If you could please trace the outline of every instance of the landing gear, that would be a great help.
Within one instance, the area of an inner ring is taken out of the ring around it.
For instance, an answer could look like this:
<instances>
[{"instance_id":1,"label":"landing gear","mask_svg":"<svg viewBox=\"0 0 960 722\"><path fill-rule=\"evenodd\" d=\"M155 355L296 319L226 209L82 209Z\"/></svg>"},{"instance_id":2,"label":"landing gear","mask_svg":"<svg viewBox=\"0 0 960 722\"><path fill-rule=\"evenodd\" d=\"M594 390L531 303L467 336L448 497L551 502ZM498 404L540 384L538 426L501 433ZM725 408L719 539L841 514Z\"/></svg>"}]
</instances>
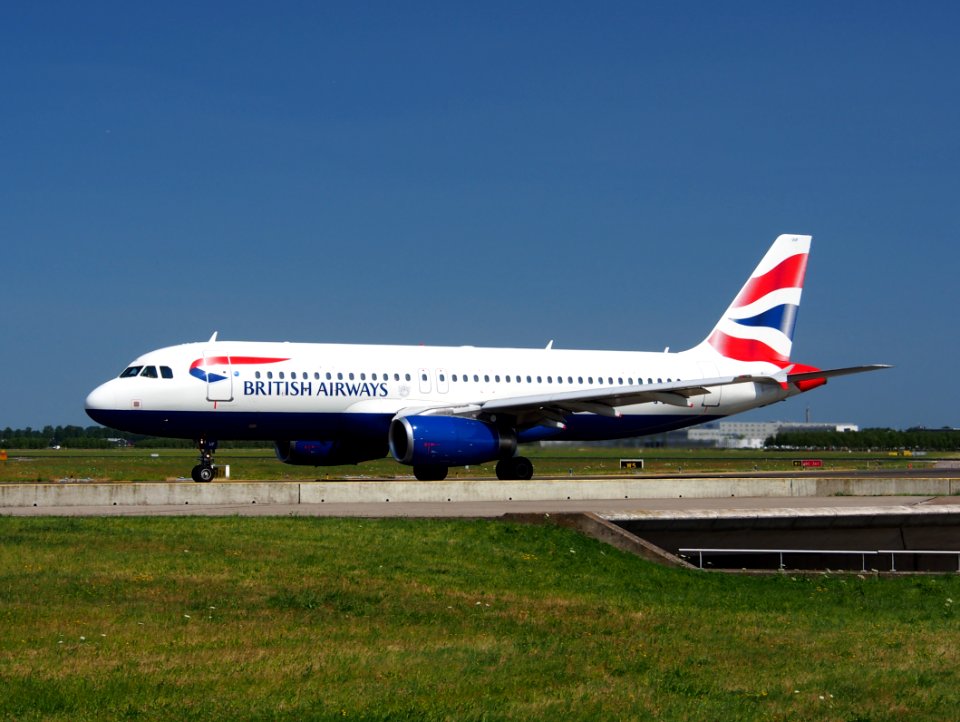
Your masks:
<instances>
[{"instance_id":1,"label":"landing gear","mask_svg":"<svg viewBox=\"0 0 960 722\"><path fill-rule=\"evenodd\" d=\"M530 460L525 457L519 456L503 459L496 464L496 473L499 480L530 480L533 475L533 466Z\"/></svg>"},{"instance_id":2,"label":"landing gear","mask_svg":"<svg viewBox=\"0 0 960 722\"><path fill-rule=\"evenodd\" d=\"M211 481L216 477L217 473L216 467L214 463L214 455L217 445L217 441L211 441L201 438L198 443L200 452L199 463L193 467L191 474L193 481L200 483L206 483Z\"/></svg>"},{"instance_id":3,"label":"landing gear","mask_svg":"<svg viewBox=\"0 0 960 722\"><path fill-rule=\"evenodd\" d=\"M413 469L415 478L420 481L441 481L446 478L448 471L448 467L441 465L423 465L419 466L414 466Z\"/></svg>"}]
</instances>

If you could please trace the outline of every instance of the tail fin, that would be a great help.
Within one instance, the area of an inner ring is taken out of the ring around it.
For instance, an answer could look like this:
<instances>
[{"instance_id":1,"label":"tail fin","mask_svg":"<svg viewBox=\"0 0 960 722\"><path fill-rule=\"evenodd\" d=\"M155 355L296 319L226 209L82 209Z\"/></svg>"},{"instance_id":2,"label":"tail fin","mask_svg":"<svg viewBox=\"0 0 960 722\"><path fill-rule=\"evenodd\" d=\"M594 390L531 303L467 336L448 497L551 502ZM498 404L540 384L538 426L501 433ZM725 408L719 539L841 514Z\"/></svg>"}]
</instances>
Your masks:
<instances>
[{"instance_id":1,"label":"tail fin","mask_svg":"<svg viewBox=\"0 0 960 722\"><path fill-rule=\"evenodd\" d=\"M726 358L746 362L764 362L783 367L789 363L797 313L799 306L811 240L811 236L797 235L781 235L775 241L707 338L697 349L702 350L706 347Z\"/></svg>"}]
</instances>

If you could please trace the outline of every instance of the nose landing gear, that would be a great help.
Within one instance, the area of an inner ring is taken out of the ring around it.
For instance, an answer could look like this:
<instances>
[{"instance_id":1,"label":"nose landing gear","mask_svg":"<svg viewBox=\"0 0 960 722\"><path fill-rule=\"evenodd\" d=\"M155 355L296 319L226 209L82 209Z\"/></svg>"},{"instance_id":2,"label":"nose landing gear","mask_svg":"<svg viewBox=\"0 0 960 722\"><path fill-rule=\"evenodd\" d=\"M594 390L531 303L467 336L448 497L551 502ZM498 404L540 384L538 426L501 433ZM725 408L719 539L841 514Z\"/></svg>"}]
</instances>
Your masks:
<instances>
[{"instance_id":1,"label":"nose landing gear","mask_svg":"<svg viewBox=\"0 0 960 722\"><path fill-rule=\"evenodd\" d=\"M217 469L214 463L214 455L217 445L217 441L211 441L201 438L198 442L198 446L200 451L199 462L192 470L191 475L194 481L200 483L206 483L211 481L217 476Z\"/></svg>"}]
</instances>

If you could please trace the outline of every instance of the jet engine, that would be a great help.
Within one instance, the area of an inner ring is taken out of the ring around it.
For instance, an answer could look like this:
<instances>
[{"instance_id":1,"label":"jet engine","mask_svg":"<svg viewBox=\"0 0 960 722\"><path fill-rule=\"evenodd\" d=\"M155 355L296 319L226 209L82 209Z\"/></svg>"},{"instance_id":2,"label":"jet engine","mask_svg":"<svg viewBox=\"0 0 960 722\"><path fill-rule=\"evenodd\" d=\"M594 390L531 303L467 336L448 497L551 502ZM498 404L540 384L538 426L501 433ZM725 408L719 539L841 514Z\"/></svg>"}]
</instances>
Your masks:
<instances>
[{"instance_id":1,"label":"jet engine","mask_svg":"<svg viewBox=\"0 0 960 722\"><path fill-rule=\"evenodd\" d=\"M396 417L391 423L389 434L390 452L398 462L416 466L461 466L481 463L512 456L516 450L517 440L514 431L500 429L492 424L475 419L447 416L419 416Z\"/></svg>"}]
</instances>

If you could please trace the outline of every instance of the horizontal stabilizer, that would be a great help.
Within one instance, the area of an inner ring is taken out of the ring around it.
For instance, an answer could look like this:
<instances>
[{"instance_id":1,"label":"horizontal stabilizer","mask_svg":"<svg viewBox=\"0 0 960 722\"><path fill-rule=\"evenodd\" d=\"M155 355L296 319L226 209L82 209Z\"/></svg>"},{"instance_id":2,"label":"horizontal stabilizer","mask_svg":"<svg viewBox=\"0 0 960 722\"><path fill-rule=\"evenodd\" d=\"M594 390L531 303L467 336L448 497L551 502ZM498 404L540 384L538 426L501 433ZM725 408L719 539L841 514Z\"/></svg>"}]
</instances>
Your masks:
<instances>
[{"instance_id":1,"label":"horizontal stabilizer","mask_svg":"<svg viewBox=\"0 0 960 722\"><path fill-rule=\"evenodd\" d=\"M823 379L878 370L892 368L892 365L882 364L870 364L866 365L824 370L807 371L796 373L788 373L787 378L788 382L793 383L800 381L816 379Z\"/></svg>"}]
</instances>

